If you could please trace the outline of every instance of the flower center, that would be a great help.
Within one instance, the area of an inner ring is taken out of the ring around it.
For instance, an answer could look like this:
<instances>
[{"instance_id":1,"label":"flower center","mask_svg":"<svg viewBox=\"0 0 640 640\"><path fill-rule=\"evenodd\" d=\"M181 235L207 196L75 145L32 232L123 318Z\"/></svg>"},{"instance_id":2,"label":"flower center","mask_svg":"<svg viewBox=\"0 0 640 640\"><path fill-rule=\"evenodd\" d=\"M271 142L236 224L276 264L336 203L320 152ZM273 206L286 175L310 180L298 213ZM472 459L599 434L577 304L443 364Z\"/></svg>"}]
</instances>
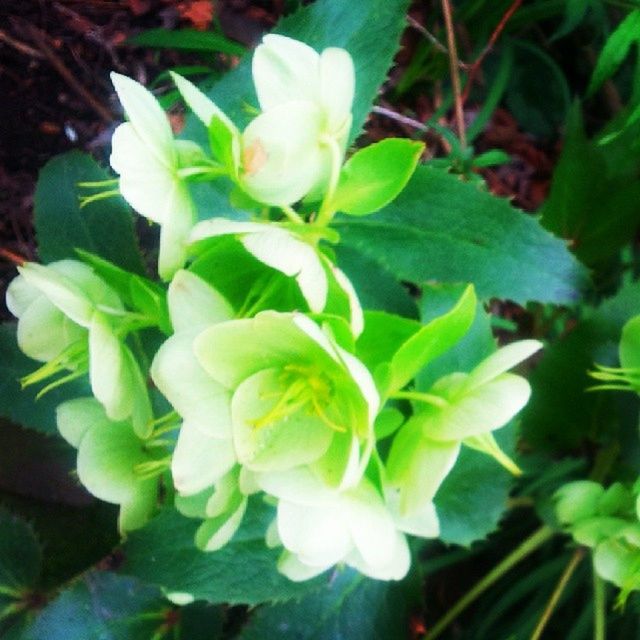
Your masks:
<instances>
[{"instance_id":1,"label":"flower center","mask_svg":"<svg viewBox=\"0 0 640 640\"><path fill-rule=\"evenodd\" d=\"M334 386L330 379L323 373L312 367L299 365L286 365L280 375L281 391L261 394L261 399L278 398L273 407L265 414L252 423L256 430L273 424L303 410L306 414L318 417L323 423L333 430L341 432L346 432L346 428L332 420L327 414L327 409L334 395Z\"/></svg>"}]
</instances>

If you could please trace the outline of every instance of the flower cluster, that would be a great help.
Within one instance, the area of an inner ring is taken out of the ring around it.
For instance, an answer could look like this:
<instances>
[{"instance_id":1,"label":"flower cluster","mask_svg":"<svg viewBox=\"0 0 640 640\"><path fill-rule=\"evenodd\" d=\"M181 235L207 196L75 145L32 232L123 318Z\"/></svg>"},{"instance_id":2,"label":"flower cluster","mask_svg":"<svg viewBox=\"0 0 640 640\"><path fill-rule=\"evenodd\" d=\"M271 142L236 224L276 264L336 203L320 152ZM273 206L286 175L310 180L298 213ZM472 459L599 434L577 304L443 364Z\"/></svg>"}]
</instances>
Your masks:
<instances>
[{"instance_id":1,"label":"flower cluster","mask_svg":"<svg viewBox=\"0 0 640 640\"><path fill-rule=\"evenodd\" d=\"M209 149L174 137L166 117L153 95L132 79L113 74L113 82L128 119L114 131L110 164L118 175L120 193L137 213L160 225L158 268L161 285L88 254L48 265L24 264L8 292L8 306L18 318L18 341L24 353L45 364L23 381L28 385L54 378L46 388L89 374L88 396L63 403L58 410L58 430L78 452L78 477L98 497L120 505L121 531L142 527L162 501L172 501L183 514L201 520L195 544L211 552L230 542L256 494L275 506L274 520L265 534L265 544L282 548L278 569L293 580L305 580L341 563L377 579L401 579L411 566L406 534L435 538L440 530L433 498L465 445L486 453L514 472L519 470L498 445L492 432L508 423L529 400L529 383L508 371L540 348L538 341L521 341L498 350L470 371L449 373L425 389L415 382L418 372L461 340L473 322L478 302L470 286L450 311L426 324L381 312L362 311L355 288L336 264L330 244L339 240L330 224L335 214L366 215L382 207L402 190L417 163L423 145L407 140L384 141L356 153L343 165L351 128L355 81L353 61L344 49L330 48L318 53L302 42L271 34L254 52L253 75L260 110L242 132L222 110L185 78L173 76L180 95L209 132ZM226 180L243 203L244 218L198 208L191 191L195 182ZM388 152L406 170L389 173Z\"/></svg>"},{"instance_id":2,"label":"flower cluster","mask_svg":"<svg viewBox=\"0 0 640 640\"><path fill-rule=\"evenodd\" d=\"M631 592L640 590L640 482L636 482L632 488L617 482L606 489L599 483L588 480L580 480L565 485L554 495L556 515L559 521L572 536L577 543L593 549L594 569L600 577L614 584L621 589L618 600L620 604L624 603Z\"/></svg>"}]
</instances>

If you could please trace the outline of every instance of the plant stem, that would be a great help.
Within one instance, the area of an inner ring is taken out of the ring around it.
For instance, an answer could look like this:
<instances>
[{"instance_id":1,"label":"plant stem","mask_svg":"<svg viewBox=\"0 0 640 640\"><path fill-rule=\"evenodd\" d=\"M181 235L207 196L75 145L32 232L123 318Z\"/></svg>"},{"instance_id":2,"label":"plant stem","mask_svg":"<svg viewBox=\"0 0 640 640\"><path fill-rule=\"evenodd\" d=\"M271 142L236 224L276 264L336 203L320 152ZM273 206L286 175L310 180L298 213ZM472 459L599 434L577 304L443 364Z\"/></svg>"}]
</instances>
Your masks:
<instances>
[{"instance_id":1,"label":"plant stem","mask_svg":"<svg viewBox=\"0 0 640 640\"><path fill-rule=\"evenodd\" d=\"M596 572L594 567L593 572L594 604L594 632L593 636L594 640L606 640L606 585L604 581Z\"/></svg>"},{"instance_id":2,"label":"plant stem","mask_svg":"<svg viewBox=\"0 0 640 640\"><path fill-rule=\"evenodd\" d=\"M449 403L442 397L427 393L412 391L399 391L392 394L391 397L395 399L405 399L407 400L421 402L442 408L449 406Z\"/></svg>"},{"instance_id":3,"label":"plant stem","mask_svg":"<svg viewBox=\"0 0 640 640\"><path fill-rule=\"evenodd\" d=\"M316 223L320 226L326 226L331 220L336 211L333 208L333 200L338 184L342 162L342 153L336 140L330 136L326 136L321 140L329 148L331 155L331 170L328 188L318 213Z\"/></svg>"},{"instance_id":4,"label":"plant stem","mask_svg":"<svg viewBox=\"0 0 640 640\"><path fill-rule=\"evenodd\" d=\"M560 599L561 596L575 570L583 558L585 553L584 548L579 547L574 553L562 574L553 592L552 593L546 606L531 637L531 640L539 640Z\"/></svg>"},{"instance_id":5,"label":"plant stem","mask_svg":"<svg viewBox=\"0 0 640 640\"><path fill-rule=\"evenodd\" d=\"M548 525L543 525L525 540L467 592L432 628L424 637L423 640L434 640L471 604L513 567L541 546L554 535L554 531Z\"/></svg>"},{"instance_id":6,"label":"plant stem","mask_svg":"<svg viewBox=\"0 0 640 640\"><path fill-rule=\"evenodd\" d=\"M290 206L286 205L282 205L280 208L285 215L292 223L297 224L304 224L304 221L300 215Z\"/></svg>"},{"instance_id":7,"label":"plant stem","mask_svg":"<svg viewBox=\"0 0 640 640\"><path fill-rule=\"evenodd\" d=\"M454 97L456 125L461 146L466 148L466 133L459 69L460 64L457 52L451 6L449 0L442 0L442 8L445 20L450 67L451 78Z\"/></svg>"}]
</instances>

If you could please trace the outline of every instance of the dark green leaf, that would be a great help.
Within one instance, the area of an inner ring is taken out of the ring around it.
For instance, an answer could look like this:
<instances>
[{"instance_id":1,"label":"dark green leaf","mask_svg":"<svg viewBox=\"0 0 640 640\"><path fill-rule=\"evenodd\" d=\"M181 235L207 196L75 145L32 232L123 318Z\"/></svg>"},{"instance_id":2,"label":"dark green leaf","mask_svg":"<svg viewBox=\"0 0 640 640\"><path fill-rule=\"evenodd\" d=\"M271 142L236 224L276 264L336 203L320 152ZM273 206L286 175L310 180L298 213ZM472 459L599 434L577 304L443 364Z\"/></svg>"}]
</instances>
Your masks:
<instances>
[{"instance_id":1,"label":"dark green leaf","mask_svg":"<svg viewBox=\"0 0 640 640\"><path fill-rule=\"evenodd\" d=\"M336 191L332 200L332 208L351 215L366 215L378 210L392 201L405 186L413 173L424 147L423 143L400 138L388 138L357 151L343 166Z\"/></svg>"},{"instance_id":2,"label":"dark green leaf","mask_svg":"<svg viewBox=\"0 0 640 640\"><path fill-rule=\"evenodd\" d=\"M395 201L373 216L361 219L339 218L335 223L343 243L379 263L397 278L415 282L435 279L444 282L473 282L480 298L501 297L522 303L533 300L561 303L576 302L586 281L586 271L569 252L562 241L552 236L532 218L513 208L507 200L498 198L443 171L420 166L404 191Z\"/></svg>"},{"instance_id":3,"label":"dark green leaf","mask_svg":"<svg viewBox=\"0 0 640 640\"><path fill-rule=\"evenodd\" d=\"M141 584L137 580L107 572L90 571L47 605L37 616L25 635L24 640L129 640L148 640L153 637L170 639L172 628L167 622L171 608L157 588ZM168 633L160 633L165 627ZM154 636L154 632L160 632L158 636Z\"/></svg>"},{"instance_id":4,"label":"dark green leaf","mask_svg":"<svg viewBox=\"0 0 640 640\"><path fill-rule=\"evenodd\" d=\"M193 29L183 29L174 31L160 28L145 31L130 39L130 43L140 46L158 48L166 48L182 50L218 52L238 56L243 54L247 50L244 46L229 39L221 33L209 31L200 31Z\"/></svg>"},{"instance_id":5,"label":"dark green leaf","mask_svg":"<svg viewBox=\"0 0 640 640\"><path fill-rule=\"evenodd\" d=\"M0 414L18 424L48 434L56 433L55 412L57 405L66 400L83 395L89 395L87 380L77 380L52 390L39 399L35 399L37 391L33 386L21 390L19 379L37 369L40 363L34 361L22 354L17 345L15 324L7 323L0 326Z\"/></svg>"},{"instance_id":6,"label":"dark green leaf","mask_svg":"<svg viewBox=\"0 0 640 640\"><path fill-rule=\"evenodd\" d=\"M626 175L626 168L622 166L609 168L607 158L607 148L588 141L585 135L579 108L577 104L569 120L567 135L562 154L554 172L550 195L542 209L542 224L552 232L568 240L579 258L588 265L594 265L612 256L627 242L631 240L640 221L640 183ZM637 156L637 152L629 149L629 155Z\"/></svg>"},{"instance_id":7,"label":"dark green leaf","mask_svg":"<svg viewBox=\"0 0 640 640\"><path fill-rule=\"evenodd\" d=\"M239 640L263 640L270 638L281 640L386 640L408 637L409 617L416 594L408 590L406 581L401 583L373 581L351 570L341 572L320 590L295 602L259 608L252 616L248 624L239 636Z\"/></svg>"},{"instance_id":8,"label":"dark green leaf","mask_svg":"<svg viewBox=\"0 0 640 640\"><path fill-rule=\"evenodd\" d=\"M215 603L223 602L252 604L284 600L299 596L316 587L323 579L295 584L277 572L276 565L279 552L265 547L264 532L271 512L260 511L259 504L254 504L263 519L256 520L256 509L252 509L232 541L217 552L203 552L195 547L194 536L200 522L185 518L172 509L166 509L142 529L131 534L124 546L125 561L123 572L137 577L146 582L161 586L170 592L189 593L197 599L203 599Z\"/></svg>"},{"instance_id":9,"label":"dark green leaf","mask_svg":"<svg viewBox=\"0 0 640 640\"><path fill-rule=\"evenodd\" d=\"M80 209L79 196L92 194L97 190L78 187L78 183L103 181L111 177L89 156L75 150L51 159L40 172L35 195L35 222L40 258L45 263L67 258L76 258L75 249L82 249L98 255L132 272L144 274L144 267L137 245L130 210L122 198L116 196L94 202ZM113 188L104 186L103 190Z\"/></svg>"}]
</instances>

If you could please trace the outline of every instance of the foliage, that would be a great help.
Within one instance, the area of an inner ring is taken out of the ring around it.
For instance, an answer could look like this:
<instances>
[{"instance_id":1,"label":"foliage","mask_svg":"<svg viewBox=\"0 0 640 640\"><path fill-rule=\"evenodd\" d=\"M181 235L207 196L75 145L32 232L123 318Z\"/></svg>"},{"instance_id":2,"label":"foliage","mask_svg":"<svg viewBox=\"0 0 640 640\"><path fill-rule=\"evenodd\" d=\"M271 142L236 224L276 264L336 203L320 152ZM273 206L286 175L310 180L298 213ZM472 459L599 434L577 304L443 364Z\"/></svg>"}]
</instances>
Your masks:
<instances>
[{"instance_id":1,"label":"foliage","mask_svg":"<svg viewBox=\"0 0 640 640\"><path fill-rule=\"evenodd\" d=\"M406 638L567 637L633 637L640 585L638 392L640 388L640 290L636 231L640 220L638 168L639 66L630 54L638 45L640 9L601 2L457 2L454 17L467 35L462 90L452 80L442 15L417 13L422 40L386 83L405 28L407 0L317 1L297 8L212 87L217 71L202 65L162 74L155 86L173 85L161 100L130 77L111 74L126 119L113 133L109 172L79 151L56 157L41 170L34 201L40 262L23 262L7 293L7 306L18 321L0 327L0 429L0 468L0 635L11 640L86 639ZM502 168L515 166L508 153L484 142L491 118L504 106L542 147L564 134L548 193L533 216L490 190ZM133 38L135 45L239 56L246 50L216 29L209 32L150 30ZM372 109L413 128L411 137L376 140L362 129ZM424 123L389 109L386 104L411 105L439 93ZM175 136L163 107L179 100L188 111L185 129ZM565 54L580 41L597 53L590 69ZM445 115L464 106L476 120L449 126ZM138 235L134 212L154 225L157 233Z\"/></svg>"}]
</instances>

